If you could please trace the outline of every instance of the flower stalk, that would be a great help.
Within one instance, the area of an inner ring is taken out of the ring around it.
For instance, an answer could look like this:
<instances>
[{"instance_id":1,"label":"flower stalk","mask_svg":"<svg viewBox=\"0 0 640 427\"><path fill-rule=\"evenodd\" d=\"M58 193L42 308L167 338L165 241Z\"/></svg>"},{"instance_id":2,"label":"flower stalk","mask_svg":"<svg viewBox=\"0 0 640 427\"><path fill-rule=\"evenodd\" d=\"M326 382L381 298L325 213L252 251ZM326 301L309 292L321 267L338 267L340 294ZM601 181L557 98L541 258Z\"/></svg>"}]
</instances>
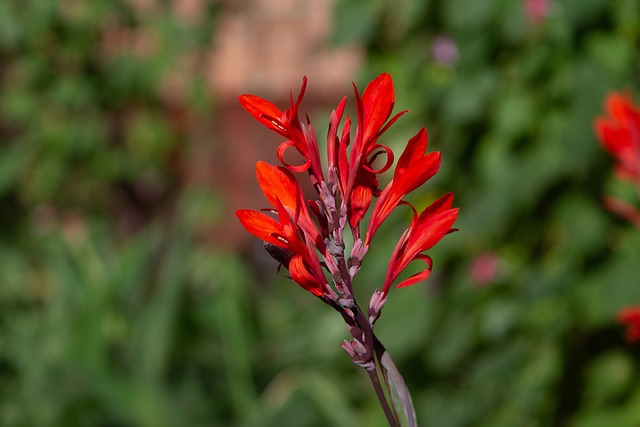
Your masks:
<instances>
[{"instance_id":1,"label":"flower stalk","mask_svg":"<svg viewBox=\"0 0 640 427\"><path fill-rule=\"evenodd\" d=\"M397 163L391 180L381 189L378 176L391 169L394 163L394 151L377 141L406 110L391 116L395 100L392 78L387 74L382 74L368 84L361 96L354 84L356 115L354 123L345 112L346 96L330 115L327 139L326 172L321 165L319 148L310 119L300 120L299 110L307 84L306 77L296 101L291 94L289 108L283 112L270 102L254 95L241 95L240 104L261 124L285 138L276 151L280 166L260 161L256 166L258 183L270 206L262 211L238 210L236 214L244 227L264 242L266 250L288 270L293 281L340 313L352 337L341 344L353 362L366 370L390 426L402 426L402 413L407 426L418 425L408 389L388 353L374 334L373 327L381 313L393 283L399 288L412 285L428 278L432 265L431 258L424 253L451 231L459 210L452 207L453 195L449 193L436 200L420 213L404 199L406 195L417 189L437 173L442 158L438 152L427 153L427 131L423 128L408 142ZM378 229L396 207L406 205L414 212L411 224L403 233L394 250L384 279L371 297L366 311L362 310L354 296L353 284ZM417 260L425 263L421 271L397 283L401 274L410 263ZM315 199L305 201L299 180L307 177L318 195ZM284 153L293 148L304 160L295 166L284 161ZM344 237L348 226L354 243L348 255ZM363 229L363 220L370 210L369 220ZM379 379L384 378L385 389ZM394 403L394 394L400 398Z\"/></svg>"}]
</instances>

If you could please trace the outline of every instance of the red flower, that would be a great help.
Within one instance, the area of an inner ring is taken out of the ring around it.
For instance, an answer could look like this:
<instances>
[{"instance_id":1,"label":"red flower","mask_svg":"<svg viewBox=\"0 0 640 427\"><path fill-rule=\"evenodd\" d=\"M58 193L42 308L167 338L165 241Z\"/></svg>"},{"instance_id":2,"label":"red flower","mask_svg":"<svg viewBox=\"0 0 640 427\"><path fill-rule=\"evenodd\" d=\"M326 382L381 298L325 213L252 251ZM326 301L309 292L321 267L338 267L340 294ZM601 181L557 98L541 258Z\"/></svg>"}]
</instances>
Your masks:
<instances>
[{"instance_id":1,"label":"red flower","mask_svg":"<svg viewBox=\"0 0 640 427\"><path fill-rule=\"evenodd\" d=\"M386 186L374 207L366 237L365 244L369 245L378 228L401 201L403 197L423 184L430 178L437 173L441 162L441 156L439 152L425 153L427 145L427 136L426 129L422 128L408 143L397 164L392 181Z\"/></svg>"},{"instance_id":2,"label":"red flower","mask_svg":"<svg viewBox=\"0 0 640 427\"><path fill-rule=\"evenodd\" d=\"M618 313L618 319L619 323L627 326L626 333L625 332L626 338L629 342L636 342L640 341L640 306L633 306L622 309Z\"/></svg>"},{"instance_id":3,"label":"red flower","mask_svg":"<svg viewBox=\"0 0 640 427\"><path fill-rule=\"evenodd\" d=\"M292 171L301 172L311 168L311 172L321 181L322 177L317 141L308 127L303 126L298 117L298 109L305 92L307 81L305 77L297 99L294 104L292 93L290 97L290 108L283 112L269 101L254 95L246 94L240 96L239 100L242 106L261 123L287 139L278 147L277 152L278 159ZM284 159L284 153L289 147L294 147L305 160L304 164L295 166L287 164Z\"/></svg>"},{"instance_id":4,"label":"red flower","mask_svg":"<svg viewBox=\"0 0 640 427\"><path fill-rule=\"evenodd\" d=\"M340 130L347 98L342 99L330 116L327 140L327 175L323 173L317 144L310 121L303 125L297 114L306 88L306 78L296 102L290 97L290 108L283 112L270 102L253 95L241 95L240 101L244 108L266 127L288 139L278 147L277 154L284 167L276 167L263 162L257 163L257 175L260 186L278 219L260 212L244 210L238 211L238 216L247 230L266 242L268 251L290 270L292 278L306 289L319 296L324 292L325 299L333 296L321 269L327 270L334 286L343 298L351 293L351 281L358 271L374 235L383 222L399 204L409 204L402 199L437 173L441 159L440 152L427 153L427 131L423 128L411 139L399 159L391 181L381 192L377 176L394 166L394 154L389 147L378 143L379 138L406 110L392 116L395 95L392 79L388 74L382 74L367 85L361 97L355 85L356 120L353 141L351 137L352 120L347 115ZM451 208L453 195L448 193L419 214L414 210L413 221L396 246L382 287L384 295L408 264L415 260L423 260L428 264L425 270L400 283L398 287L407 286L429 276L431 259L423 253L437 243L451 228L456 219L458 210ZM306 205L294 172L308 172L319 198L309 202L311 210ZM283 153L292 146L306 159L303 165L291 166L284 161ZM369 209L374 197L379 197L373 210L364 241L360 238L360 223ZM350 256L344 254L343 230L350 227L355 240ZM384 162L377 162L382 155ZM380 306L375 311L377 317Z\"/></svg>"},{"instance_id":5,"label":"red flower","mask_svg":"<svg viewBox=\"0 0 640 427\"><path fill-rule=\"evenodd\" d=\"M596 133L604 147L617 160L616 173L623 179L631 181L640 186L640 108L634 106L630 96L611 92L607 97L605 103L608 116L596 118L594 125Z\"/></svg>"},{"instance_id":6,"label":"red flower","mask_svg":"<svg viewBox=\"0 0 640 427\"><path fill-rule=\"evenodd\" d=\"M396 286L400 288L412 285L429 277L432 264L431 257L421 253L433 247L443 237L451 231L458 214L458 208L451 208L453 197L453 193L447 193L429 206L419 215L414 211L414 217L410 226L402 235L392 255L384 282L382 293L386 295L391 285L405 268L414 260L424 261L427 265L426 269L409 277Z\"/></svg>"},{"instance_id":7,"label":"red flower","mask_svg":"<svg viewBox=\"0 0 640 427\"><path fill-rule=\"evenodd\" d=\"M301 189L295 178L286 169L273 166L265 162L258 162L256 167L259 184L263 192L277 214L278 220L261 212L250 210L237 210L236 214L245 229L268 244L283 249L288 256L289 261L285 267L289 269L292 279L306 290L319 297L323 295L326 281L316 254L316 249L325 251L325 245L316 226L303 202Z\"/></svg>"},{"instance_id":8,"label":"red flower","mask_svg":"<svg viewBox=\"0 0 640 427\"><path fill-rule=\"evenodd\" d=\"M389 147L377 143L378 138L406 111L402 111L389 120L395 101L395 94L392 80L389 74L383 73L368 84L361 99L355 86L357 125L353 147L350 152L348 165L346 161L346 149L348 142L341 144L344 161L340 164L343 181L343 195L349 207L349 221L353 228L361 221L369 207L373 196L379 196L378 181L376 176L388 170L392 165L394 160L393 153ZM388 158L380 169L374 169L374 163L382 153Z\"/></svg>"},{"instance_id":9,"label":"red flower","mask_svg":"<svg viewBox=\"0 0 640 427\"><path fill-rule=\"evenodd\" d=\"M355 134L351 141L351 119L347 115L340 131L346 100L342 100L330 116L327 140L327 174L323 174L317 142L309 118L304 125L297 115L306 85L306 78L296 102L290 97L290 108L283 112L270 102L253 95L241 95L240 102L259 122L287 139L278 147L277 156L284 167L277 167L259 161L256 168L259 184L278 219L261 212L241 209L236 213L244 228L263 241L267 251L289 271L293 280L339 312L347 324L353 340L345 342L343 346L354 362L369 372L390 425L399 425L398 411L393 402L389 405L377 379L383 375L401 396L402 411L409 424L416 425L415 412L408 390L388 354L373 332L373 326L382 311L389 289L409 263L417 259L428 264L424 270L400 282L397 287L409 286L428 277L431 269L431 258L423 252L431 248L445 235L451 231L459 210L451 207L453 196L450 192L434 202L420 214L408 203L402 199L437 173L440 163L440 153L426 153L427 137L424 127L409 141L397 164L392 180L381 193L377 176L392 167L395 156L390 148L378 143L378 139L405 111L391 117L395 99L393 83L389 74L382 74L368 84L361 98L354 85L356 108ZM358 304L352 286L374 235L382 223L399 203L409 205L414 213L413 220L398 242L391 258L381 290L375 289L365 313ZM294 172L306 172L318 197L306 203ZM284 151L293 146L306 160L302 165L293 166L284 162ZM361 239L360 224L370 207L374 197L379 197L371 216L365 240ZM348 226L353 236L350 255L346 253L344 233ZM387 157L385 161L377 161L381 156Z\"/></svg>"}]
</instances>

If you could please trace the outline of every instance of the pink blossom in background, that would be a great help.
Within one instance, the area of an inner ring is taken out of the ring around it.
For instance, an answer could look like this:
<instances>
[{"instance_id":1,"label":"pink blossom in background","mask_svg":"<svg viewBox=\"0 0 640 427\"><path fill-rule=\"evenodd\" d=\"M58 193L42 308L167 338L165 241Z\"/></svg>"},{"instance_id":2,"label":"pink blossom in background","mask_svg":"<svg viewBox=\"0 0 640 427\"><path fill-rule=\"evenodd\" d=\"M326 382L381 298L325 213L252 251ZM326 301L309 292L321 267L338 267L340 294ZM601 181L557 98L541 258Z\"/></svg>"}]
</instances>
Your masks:
<instances>
[{"instance_id":1,"label":"pink blossom in background","mask_svg":"<svg viewBox=\"0 0 640 427\"><path fill-rule=\"evenodd\" d=\"M438 64L445 67L451 67L457 62L459 54L457 45L451 37L444 35L440 35L435 38L431 46L431 55L434 61Z\"/></svg>"},{"instance_id":2,"label":"pink blossom in background","mask_svg":"<svg viewBox=\"0 0 640 427\"><path fill-rule=\"evenodd\" d=\"M476 256L471 265L469 272L470 278L474 285L479 286L484 286L493 282L496 280L500 266L500 259L494 252L485 252Z\"/></svg>"},{"instance_id":3,"label":"pink blossom in background","mask_svg":"<svg viewBox=\"0 0 640 427\"><path fill-rule=\"evenodd\" d=\"M542 23L549 14L550 6L549 0L524 0L523 6L525 15L528 20L534 24L538 24Z\"/></svg>"}]
</instances>

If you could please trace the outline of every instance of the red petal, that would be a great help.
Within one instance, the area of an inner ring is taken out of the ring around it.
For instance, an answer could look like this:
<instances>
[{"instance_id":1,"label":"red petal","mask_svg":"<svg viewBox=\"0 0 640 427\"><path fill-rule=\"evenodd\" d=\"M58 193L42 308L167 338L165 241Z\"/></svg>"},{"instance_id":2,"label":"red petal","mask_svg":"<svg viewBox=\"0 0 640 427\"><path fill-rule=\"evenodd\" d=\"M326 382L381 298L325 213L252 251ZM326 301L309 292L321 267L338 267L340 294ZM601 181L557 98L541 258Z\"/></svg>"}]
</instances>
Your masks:
<instances>
[{"instance_id":1,"label":"red petal","mask_svg":"<svg viewBox=\"0 0 640 427\"><path fill-rule=\"evenodd\" d=\"M364 109L364 126L362 138L365 143L376 136L391 114L395 100L395 96L392 78L389 74L383 73L368 84L362 96L362 101Z\"/></svg>"},{"instance_id":2,"label":"red petal","mask_svg":"<svg viewBox=\"0 0 640 427\"><path fill-rule=\"evenodd\" d=\"M416 135L409 140L407 145L400 158L394 172L394 180L398 188L396 192L407 194L423 184L438 172L441 162L441 156L439 152L425 153L428 141L426 129L422 128Z\"/></svg>"},{"instance_id":3,"label":"red petal","mask_svg":"<svg viewBox=\"0 0 640 427\"><path fill-rule=\"evenodd\" d=\"M342 119L342 117L346 103L347 98L345 96L338 105L335 110L333 110L330 116L329 127L327 135L327 155L329 168L338 165L338 159L337 155L338 151L337 147L338 145L338 137L337 133L339 124Z\"/></svg>"},{"instance_id":4,"label":"red petal","mask_svg":"<svg viewBox=\"0 0 640 427\"><path fill-rule=\"evenodd\" d=\"M293 280L306 290L317 296L321 297L323 294L322 284L310 273L304 264L303 257L299 255L292 258L289 265L289 271Z\"/></svg>"},{"instance_id":5,"label":"red petal","mask_svg":"<svg viewBox=\"0 0 640 427\"><path fill-rule=\"evenodd\" d=\"M401 288L410 286L427 279L430 275L432 266L432 260L430 256L420 254L420 255L416 256L414 260L420 260L424 261L427 265L426 269L409 277L397 285L396 286L397 288Z\"/></svg>"},{"instance_id":6,"label":"red petal","mask_svg":"<svg viewBox=\"0 0 640 427\"><path fill-rule=\"evenodd\" d=\"M301 148L299 144L292 140L287 140L279 145L277 149L276 154L281 163L288 169L294 172L300 173L308 170L311 165L311 160L305 152ZM292 147L297 150L302 156L302 157L306 158L306 162L300 165L292 165L287 162L284 158L285 153L287 149Z\"/></svg>"},{"instance_id":7,"label":"red petal","mask_svg":"<svg viewBox=\"0 0 640 427\"><path fill-rule=\"evenodd\" d=\"M281 224L274 219L260 212L249 210L237 210L236 215L245 229L255 236L262 240L273 244L280 247L287 248L286 244L273 236L276 235L283 235L283 230Z\"/></svg>"},{"instance_id":8,"label":"red petal","mask_svg":"<svg viewBox=\"0 0 640 427\"><path fill-rule=\"evenodd\" d=\"M634 109L630 99L629 98L618 93L610 93L607 97L605 101L605 107L607 112L613 117L619 120L625 121L628 117L630 112Z\"/></svg>"},{"instance_id":9,"label":"red petal","mask_svg":"<svg viewBox=\"0 0 640 427\"><path fill-rule=\"evenodd\" d=\"M413 228L412 234L407 244L406 254L423 252L431 248L449 232L457 217L459 208L456 208L428 215L421 214Z\"/></svg>"},{"instance_id":10,"label":"red petal","mask_svg":"<svg viewBox=\"0 0 640 427\"><path fill-rule=\"evenodd\" d=\"M256 165L256 171L258 182L262 191L269 202L273 207L277 207L277 199L286 207L295 210L298 201L299 187L295 178L286 168L274 166L263 161L259 161Z\"/></svg>"},{"instance_id":11,"label":"red petal","mask_svg":"<svg viewBox=\"0 0 640 427\"><path fill-rule=\"evenodd\" d=\"M284 136L288 135L286 130L280 121L282 114L281 110L277 108L274 104L269 101L257 96L249 94L239 96L239 100L242 106L257 120L268 128Z\"/></svg>"},{"instance_id":12,"label":"red petal","mask_svg":"<svg viewBox=\"0 0 640 427\"><path fill-rule=\"evenodd\" d=\"M363 186L357 186L352 193L350 200L350 210L349 208L350 218L349 220L352 227L354 227L361 221L369 207L372 199L372 191L370 188Z\"/></svg>"}]
</instances>

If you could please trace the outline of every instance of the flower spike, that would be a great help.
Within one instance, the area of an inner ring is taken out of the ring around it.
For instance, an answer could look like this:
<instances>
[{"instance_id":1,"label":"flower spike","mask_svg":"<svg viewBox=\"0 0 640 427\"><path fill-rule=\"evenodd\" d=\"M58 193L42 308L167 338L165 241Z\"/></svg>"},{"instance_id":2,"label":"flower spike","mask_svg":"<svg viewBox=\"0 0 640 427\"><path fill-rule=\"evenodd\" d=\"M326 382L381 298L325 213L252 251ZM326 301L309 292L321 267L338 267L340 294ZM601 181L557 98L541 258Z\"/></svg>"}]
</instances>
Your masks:
<instances>
[{"instance_id":1,"label":"flower spike","mask_svg":"<svg viewBox=\"0 0 640 427\"><path fill-rule=\"evenodd\" d=\"M330 116L327 136L326 171L322 166L318 144L310 118L300 121L299 110L306 88L306 78L297 99L290 93L289 108L283 112L274 104L255 95L242 95L239 102L259 122L285 139L276 150L279 166L260 161L256 165L257 181L270 207L263 212L242 209L236 212L241 224L252 234L262 240L265 248L288 272L295 283L339 312L346 323L353 339L342 344L354 363L367 370L390 426L400 426L399 413L404 414L409 425L417 425L409 391L388 353L373 332L373 326L380 315L391 287L410 263L417 261L424 263L424 268L412 276L401 280L396 287L400 288L412 285L429 278L433 262L426 252L451 231L459 210L452 207L453 193L448 193L436 200L419 214L404 198L438 173L441 160L440 152L427 153L427 131L423 128L409 140L393 171L393 177L381 191L379 176L393 167L395 159L393 150L378 140L406 110L392 116L395 94L391 76L386 73L369 82L361 96L354 84L355 120L344 114L346 98L342 99ZM362 266L374 236L382 224L398 205L408 205L414 214L411 223L401 236L392 254L385 277L373 294L366 310L360 308L353 292L353 282ZM305 158L303 164L291 165L284 161L284 152L292 147ZM306 175L316 194L311 200L306 201L299 181ZM388 397L392 388L402 398L395 402L386 398L378 377L385 377ZM351 250L347 255L344 234L348 229L354 238ZM369 214L365 236L361 237L361 224Z\"/></svg>"}]
</instances>

